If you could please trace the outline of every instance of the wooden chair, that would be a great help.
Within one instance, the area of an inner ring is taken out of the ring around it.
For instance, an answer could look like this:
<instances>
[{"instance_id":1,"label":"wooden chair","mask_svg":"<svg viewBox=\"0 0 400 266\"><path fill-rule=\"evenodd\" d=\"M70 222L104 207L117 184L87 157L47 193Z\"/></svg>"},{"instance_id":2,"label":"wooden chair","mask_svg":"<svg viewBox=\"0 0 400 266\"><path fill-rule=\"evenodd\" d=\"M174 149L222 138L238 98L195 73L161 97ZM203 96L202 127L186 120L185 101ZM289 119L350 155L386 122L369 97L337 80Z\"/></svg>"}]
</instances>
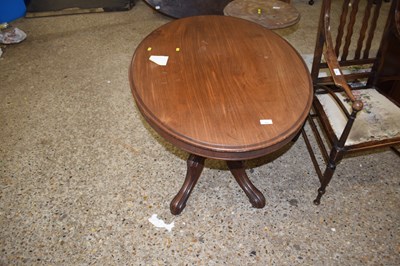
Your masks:
<instances>
[{"instance_id":1,"label":"wooden chair","mask_svg":"<svg viewBox=\"0 0 400 266\"><path fill-rule=\"evenodd\" d=\"M392 0L390 4L379 0L344 0L342 7L330 8L333 4L337 5L339 1L323 0L311 74L313 80L315 93L313 103L313 107L308 119L309 124L315 137L325 161L325 171L321 170L306 132L303 128L302 133L321 184L317 197L314 201L315 205L320 205L320 200L334 173L336 167L346 153L391 146L399 156L399 151L393 147L400 143L400 99L392 99L381 93L377 85L390 82L392 90L400 90L400 60L393 60L393 55L400 56L400 7L399 0ZM334 14L341 10L337 24L337 31L334 30ZM379 38L377 47L379 47L378 52L373 52L374 37ZM337 35L334 46L333 42L333 34Z\"/></svg>"}]
</instances>

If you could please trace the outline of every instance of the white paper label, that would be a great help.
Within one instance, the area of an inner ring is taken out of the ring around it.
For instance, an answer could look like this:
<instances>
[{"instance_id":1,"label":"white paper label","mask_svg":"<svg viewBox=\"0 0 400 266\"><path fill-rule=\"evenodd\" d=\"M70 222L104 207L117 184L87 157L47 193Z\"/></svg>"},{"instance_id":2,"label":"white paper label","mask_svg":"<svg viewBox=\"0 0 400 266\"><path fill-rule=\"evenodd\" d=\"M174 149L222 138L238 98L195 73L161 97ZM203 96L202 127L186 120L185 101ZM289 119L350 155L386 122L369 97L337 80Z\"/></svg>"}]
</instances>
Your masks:
<instances>
[{"instance_id":1,"label":"white paper label","mask_svg":"<svg viewBox=\"0 0 400 266\"><path fill-rule=\"evenodd\" d=\"M272 119L261 119L260 122L261 125L268 125L273 124Z\"/></svg>"},{"instance_id":2,"label":"white paper label","mask_svg":"<svg viewBox=\"0 0 400 266\"><path fill-rule=\"evenodd\" d=\"M169 56L157 56L153 55L149 57L149 60L161 66L166 66L168 61Z\"/></svg>"},{"instance_id":3,"label":"white paper label","mask_svg":"<svg viewBox=\"0 0 400 266\"><path fill-rule=\"evenodd\" d=\"M341 73L339 69L338 68L334 68L334 71L335 75L341 75Z\"/></svg>"}]
</instances>

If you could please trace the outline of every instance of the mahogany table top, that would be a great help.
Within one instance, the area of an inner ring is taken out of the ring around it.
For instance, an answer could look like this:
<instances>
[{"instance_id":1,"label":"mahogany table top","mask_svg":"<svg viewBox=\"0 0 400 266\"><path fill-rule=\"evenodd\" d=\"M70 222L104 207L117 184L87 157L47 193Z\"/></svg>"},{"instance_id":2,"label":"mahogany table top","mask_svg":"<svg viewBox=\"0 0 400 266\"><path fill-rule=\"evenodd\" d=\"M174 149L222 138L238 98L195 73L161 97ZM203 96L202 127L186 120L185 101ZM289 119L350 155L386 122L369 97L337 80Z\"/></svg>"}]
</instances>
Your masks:
<instances>
[{"instance_id":1,"label":"mahogany table top","mask_svg":"<svg viewBox=\"0 0 400 266\"><path fill-rule=\"evenodd\" d=\"M132 92L139 109L151 126L168 141L192 154L216 159L231 160L244 160L259 157L276 150L289 142L300 130L310 109L312 100L312 84L308 69L300 56L290 44L273 32L257 24L241 19L223 16L196 16L173 21L160 27L145 38L137 48L133 57L129 74ZM169 56L166 66L159 65L148 59L152 56Z\"/></svg>"}]
</instances>

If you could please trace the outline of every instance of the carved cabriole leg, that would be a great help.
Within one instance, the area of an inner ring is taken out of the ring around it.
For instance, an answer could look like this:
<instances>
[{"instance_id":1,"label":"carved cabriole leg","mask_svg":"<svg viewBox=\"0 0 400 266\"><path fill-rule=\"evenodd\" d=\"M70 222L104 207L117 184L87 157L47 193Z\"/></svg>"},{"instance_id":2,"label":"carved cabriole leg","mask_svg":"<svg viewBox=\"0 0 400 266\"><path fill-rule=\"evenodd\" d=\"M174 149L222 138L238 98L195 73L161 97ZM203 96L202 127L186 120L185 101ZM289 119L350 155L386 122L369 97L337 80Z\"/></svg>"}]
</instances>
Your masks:
<instances>
[{"instance_id":1,"label":"carved cabriole leg","mask_svg":"<svg viewBox=\"0 0 400 266\"><path fill-rule=\"evenodd\" d=\"M231 172L240 186L248 197L253 207L258 208L263 208L265 205L265 199L262 193L252 184L247 175L245 171L244 165L242 161L227 161L227 164Z\"/></svg>"},{"instance_id":2,"label":"carved cabriole leg","mask_svg":"<svg viewBox=\"0 0 400 266\"><path fill-rule=\"evenodd\" d=\"M188 199L191 193L199 178L204 167L205 158L198 156L194 155L190 155L187 161L187 172L185 180L183 185L178 193L170 203L170 209L171 213L175 215L179 215L185 207Z\"/></svg>"}]
</instances>

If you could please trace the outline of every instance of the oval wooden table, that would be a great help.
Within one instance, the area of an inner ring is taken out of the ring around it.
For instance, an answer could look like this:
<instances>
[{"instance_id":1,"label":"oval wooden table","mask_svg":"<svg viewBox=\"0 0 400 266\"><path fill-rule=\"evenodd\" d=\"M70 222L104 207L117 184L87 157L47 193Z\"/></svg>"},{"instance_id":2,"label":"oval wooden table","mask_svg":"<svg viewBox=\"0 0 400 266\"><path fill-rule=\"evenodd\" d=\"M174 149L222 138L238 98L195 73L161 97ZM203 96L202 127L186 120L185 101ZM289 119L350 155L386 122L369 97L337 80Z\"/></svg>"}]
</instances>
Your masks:
<instances>
[{"instance_id":1,"label":"oval wooden table","mask_svg":"<svg viewBox=\"0 0 400 266\"><path fill-rule=\"evenodd\" d=\"M300 56L292 46L275 33L257 24L241 19L222 16L197 16L173 21L160 27L145 38L136 49L131 64L129 76L133 96L140 111L149 124L168 141L189 153L187 176L181 189L172 201L170 206L172 214L179 214L185 206L188 198L202 171L205 158L225 160L234 177L246 194L254 207L261 208L265 206L265 198L250 181L246 174L243 161L265 155L277 150L293 139L302 127L311 106L312 98L312 84L308 69ZM166 65L158 65L153 56L169 56Z\"/></svg>"}]
</instances>

